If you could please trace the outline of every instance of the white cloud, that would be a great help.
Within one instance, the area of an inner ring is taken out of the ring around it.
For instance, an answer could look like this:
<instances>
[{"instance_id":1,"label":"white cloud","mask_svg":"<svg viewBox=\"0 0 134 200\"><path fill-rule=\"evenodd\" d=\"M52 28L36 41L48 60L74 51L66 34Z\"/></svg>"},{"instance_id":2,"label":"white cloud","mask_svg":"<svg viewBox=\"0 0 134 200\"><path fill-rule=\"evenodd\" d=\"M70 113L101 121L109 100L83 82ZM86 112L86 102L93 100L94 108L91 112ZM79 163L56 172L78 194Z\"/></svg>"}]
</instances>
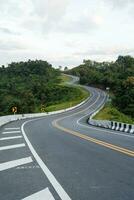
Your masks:
<instances>
[{"instance_id":1,"label":"white cloud","mask_svg":"<svg viewBox=\"0 0 134 200\"><path fill-rule=\"evenodd\" d=\"M0 10L0 63L3 64L8 62L29 59L46 59L56 65L70 65L79 64L84 56L88 57L89 56L96 59L114 59L119 54L129 53L133 55L134 43L133 11L134 5L134 0L82 0L84 1L76 0L25 0L21 1L15 0L0 0L1 9Z\"/></svg>"},{"instance_id":2,"label":"white cloud","mask_svg":"<svg viewBox=\"0 0 134 200\"><path fill-rule=\"evenodd\" d=\"M133 4L134 4L134 1L132 0L105 0L105 2L111 5L116 8L120 8L121 10L122 7L129 6Z\"/></svg>"},{"instance_id":3,"label":"white cloud","mask_svg":"<svg viewBox=\"0 0 134 200\"><path fill-rule=\"evenodd\" d=\"M64 15L66 11L68 5L70 1L71 0L43 0L32 0L33 8L32 15L25 21L24 22L25 27L30 28L37 29L35 30L40 29L38 30L42 32L40 33L47 33L55 29L55 28Z\"/></svg>"},{"instance_id":4,"label":"white cloud","mask_svg":"<svg viewBox=\"0 0 134 200\"><path fill-rule=\"evenodd\" d=\"M79 52L75 52L74 55L77 56L86 56L101 55L111 55L109 56L113 55L117 55L122 54L122 55L126 54L130 54L134 53L134 48L129 48L121 46L120 47L114 46L109 46L111 47L100 48L100 47L98 48L90 49L84 52L80 52L79 50Z\"/></svg>"},{"instance_id":5,"label":"white cloud","mask_svg":"<svg viewBox=\"0 0 134 200\"><path fill-rule=\"evenodd\" d=\"M41 17L48 16L46 17L51 18L55 19L55 17L58 18L62 16L66 10L67 6L68 5L70 0L32 0L33 5L34 9L34 13L35 13Z\"/></svg>"}]
</instances>

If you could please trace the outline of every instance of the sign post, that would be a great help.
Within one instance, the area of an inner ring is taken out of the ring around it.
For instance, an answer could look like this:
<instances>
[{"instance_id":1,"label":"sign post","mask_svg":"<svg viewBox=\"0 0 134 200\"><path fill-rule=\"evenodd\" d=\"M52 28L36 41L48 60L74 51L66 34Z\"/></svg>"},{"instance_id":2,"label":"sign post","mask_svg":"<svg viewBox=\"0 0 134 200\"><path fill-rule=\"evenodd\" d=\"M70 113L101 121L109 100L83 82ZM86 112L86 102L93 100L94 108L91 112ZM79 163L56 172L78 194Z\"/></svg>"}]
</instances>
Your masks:
<instances>
[{"instance_id":1,"label":"sign post","mask_svg":"<svg viewBox=\"0 0 134 200\"><path fill-rule=\"evenodd\" d=\"M17 112L17 107L12 107L12 111L14 114L14 116Z\"/></svg>"}]
</instances>

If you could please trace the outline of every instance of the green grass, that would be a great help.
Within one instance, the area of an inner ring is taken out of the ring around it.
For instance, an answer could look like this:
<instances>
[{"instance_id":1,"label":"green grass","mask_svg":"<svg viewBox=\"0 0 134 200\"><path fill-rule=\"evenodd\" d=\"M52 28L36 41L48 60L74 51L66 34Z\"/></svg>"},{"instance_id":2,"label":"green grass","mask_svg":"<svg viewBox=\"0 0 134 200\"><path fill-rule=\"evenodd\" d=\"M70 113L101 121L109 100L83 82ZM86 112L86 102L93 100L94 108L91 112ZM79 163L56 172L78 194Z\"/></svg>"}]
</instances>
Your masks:
<instances>
[{"instance_id":1,"label":"green grass","mask_svg":"<svg viewBox=\"0 0 134 200\"><path fill-rule=\"evenodd\" d=\"M54 105L47 106L45 109L46 112L48 112L60 110L75 106L76 105L87 99L90 95L88 91L83 88L79 86L75 87L77 86L71 86L73 85L68 86L68 85L66 86L71 87L75 88L75 89L79 95L78 94L76 98L75 96L75 100L73 96L72 97L69 101L61 102L63 103L58 103ZM67 85L65 84L71 80L71 78L65 75L62 75L61 78L61 83L59 84L63 85Z\"/></svg>"},{"instance_id":2,"label":"green grass","mask_svg":"<svg viewBox=\"0 0 134 200\"><path fill-rule=\"evenodd\" d=\"M63 73L60 77L60 82L61 80L60 85L65 85L72 80L72 78L64 74Z\"/></svg>"},{"instance_id":3,"label":"green grass","mask_svg":"<svg viewBox=\"0 0 134 200\"><path fill-rule=\"evenodd\" d=\"M102 110L94 117L94 119L99 120L105 120L116 121L126 123L132 124L134 123L134 119L132 119L124 114L117 110L118 109L114 107L110 104L106 104Z\"/></svg>"}]
</instances>

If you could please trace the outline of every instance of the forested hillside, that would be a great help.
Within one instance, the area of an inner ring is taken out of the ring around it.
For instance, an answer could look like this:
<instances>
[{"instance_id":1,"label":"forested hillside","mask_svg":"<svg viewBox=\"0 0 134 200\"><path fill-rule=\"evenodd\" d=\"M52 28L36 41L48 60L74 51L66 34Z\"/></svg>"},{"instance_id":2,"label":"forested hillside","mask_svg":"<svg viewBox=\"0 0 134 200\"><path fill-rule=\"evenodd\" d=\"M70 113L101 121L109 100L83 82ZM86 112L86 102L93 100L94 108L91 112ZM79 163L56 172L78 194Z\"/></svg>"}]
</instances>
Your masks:
<instances>
[{"instance_id":1,"label":"forested hillside","mask_svg":"<svg viewBox=\"0 0 134 200\"><path fill-rule=\"evenodd\" d=\"M82 92L72 87L68 87L64 85L60 85L60 78L61 72L53 68L48 62L39 60L33 61L29 60L28 62L24 62L14 63L9 64L8 67L3 67L5 66L0 67L0 115L11 114L13 106L17 107L17 113L31 113L45 111L46 107L57 104L77 99Z\"/></svg>"},{"instance_id":2,"label":"forested hillside","mask_svg":"<svg viewBox=\"0 0 134 200\"><path fill-rule=\"evenodd\" d=\"M89 60L85 60L82 62L84 63L79 66L68 71L66 73L76 75L80 77L80 83L83 84L91 85L99 87L105 89L109 87L111 92L114 94L112 101L113 105L115 105L119 110L133 118L134 118L134 58L129 56L119 56L117 60L114 62L96 62Z\"/></svg>"}]
</instances>

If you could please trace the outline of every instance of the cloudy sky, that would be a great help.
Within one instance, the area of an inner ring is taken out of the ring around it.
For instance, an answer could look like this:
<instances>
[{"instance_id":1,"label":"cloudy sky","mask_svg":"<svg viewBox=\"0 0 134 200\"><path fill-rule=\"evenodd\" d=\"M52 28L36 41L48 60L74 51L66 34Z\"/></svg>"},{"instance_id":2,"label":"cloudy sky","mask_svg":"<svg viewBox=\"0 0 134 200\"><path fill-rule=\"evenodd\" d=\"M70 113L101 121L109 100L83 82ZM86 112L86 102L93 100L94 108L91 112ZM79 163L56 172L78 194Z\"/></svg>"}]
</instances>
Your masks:
<instances>
[{"instance_id":1,"label":"cloudy sky","mask_svg":"<svg viewBox=\"0 0 134 200\"><path fill-rule=\"evenodd\" d=\"M41 59L46 60L53 64L55 67L60 65L72 67L81 63L83 59L91 59L100 61L107 60L115 60L119 54L124 55L128 54L134 56L134 0L0 0L0 65L9 63L13 61L16 61L32 59Z\"/></svg>"}]
</instances>

